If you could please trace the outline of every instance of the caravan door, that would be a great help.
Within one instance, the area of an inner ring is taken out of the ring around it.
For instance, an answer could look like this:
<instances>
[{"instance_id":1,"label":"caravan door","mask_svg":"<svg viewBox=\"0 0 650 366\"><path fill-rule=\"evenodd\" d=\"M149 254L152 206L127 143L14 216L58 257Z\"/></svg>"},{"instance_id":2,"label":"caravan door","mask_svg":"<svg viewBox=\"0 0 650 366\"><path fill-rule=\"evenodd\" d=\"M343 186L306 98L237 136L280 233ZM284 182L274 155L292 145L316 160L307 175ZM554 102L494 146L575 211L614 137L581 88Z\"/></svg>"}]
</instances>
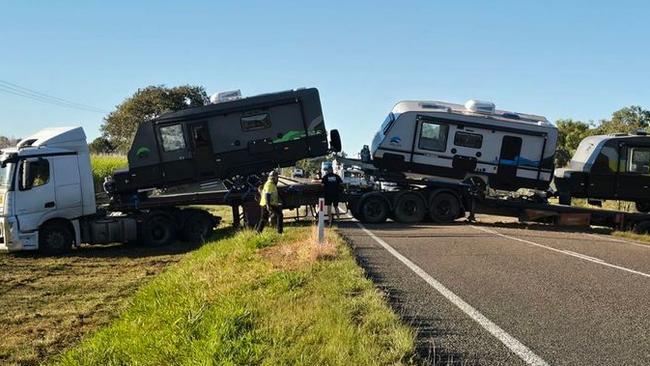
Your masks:
<instances>
[{"instance_id":1,"label":"caravan door","mask_svg":"<svg viewBox=\"0 0 650 366\"><path fill-rule=\"evenodd\" d=\"M191 123L189 126L191 143L192 154L196 170L196 174L199 179L212 177L215 173L215 159L208 127L207 121Z\"/></svg>"},{"instance_id":2,"label":"caravan door","mask_svg":"<svg viewBox=\"0 0 650 366\"><path fill-rule=\"evenodd\" d=\"M515 187L515 184L521 151L522 145L522 139L521 137L505 135L502 140L497 174L498 176L498 181L504 184L511 184Z\"/></svg>"}]
</instances>

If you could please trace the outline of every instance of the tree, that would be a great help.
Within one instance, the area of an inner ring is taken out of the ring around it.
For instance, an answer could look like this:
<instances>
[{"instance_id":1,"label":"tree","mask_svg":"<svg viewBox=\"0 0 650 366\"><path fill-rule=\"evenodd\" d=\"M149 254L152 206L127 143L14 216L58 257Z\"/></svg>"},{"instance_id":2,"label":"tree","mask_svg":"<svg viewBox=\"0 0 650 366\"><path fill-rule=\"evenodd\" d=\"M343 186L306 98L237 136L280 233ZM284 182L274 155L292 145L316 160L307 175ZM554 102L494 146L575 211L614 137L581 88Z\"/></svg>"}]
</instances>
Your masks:
<instances>
[{"instance_id":1,"label":"tree","mask_svg":"<svg viewBox=\"0 0 650 366\"><path fill-rule=\"evenodd\" d=\"M154 118L166 112L175 111L191 107L201 106L208 103L208 97L203 87L188 85L170 88L160 85L156 85L137 90L134 95L126 99L112 112L106 117L101 128L104 137L119 152L125 153L129 148L135 133L140 123Z\"/></svg>"},{"instance_id":2,"label":"tree","mask_svg":"<svg viewBox=\"0 0 650 366\"><path fill-rule=\"evenodd\" d=\"M630 107L625 107L613 113L611 120L602 120L600 125L598 127L598 134L627 133L633 133L639 130L646 130L650 125L650 111L645 110L639 106L628 106Z\"/></svg>"},{"instance_id":3,"label":"tree","mask_svg":"<svg viewBox=\"0 0 650 366\"><path fill-rule=\"evenodd\" d=\"M105 137L102 136L95 139L88 145L89 149L92 154L107 154L114 153L116 150L115 146Z\"/></svg>"},{"instance_id":4,"label":"tree","mask_svg":"<svg viewBox=\"0 0 650 366\"><path fill-rule=\"evenodd\" d=\"M558 138L555 159L555 165L558 167L562 167L566 165L575 151L580 142L586 137L595 133L595 131L590 124L581 121L577 121L570 119L561 119L556 121L556 126L558 129Z\"/></svg>"},{"instance_id":5,"label":"tree","mask_svg":"<svg viewBox=\"0 0 650 366\"><path fill-rule=\"evenodd\" d=\"M12 137L0 136L0 149L6 148L8 147L12 147L16 146L20 139L14 138Z\"/></svg>"}]
</instances>

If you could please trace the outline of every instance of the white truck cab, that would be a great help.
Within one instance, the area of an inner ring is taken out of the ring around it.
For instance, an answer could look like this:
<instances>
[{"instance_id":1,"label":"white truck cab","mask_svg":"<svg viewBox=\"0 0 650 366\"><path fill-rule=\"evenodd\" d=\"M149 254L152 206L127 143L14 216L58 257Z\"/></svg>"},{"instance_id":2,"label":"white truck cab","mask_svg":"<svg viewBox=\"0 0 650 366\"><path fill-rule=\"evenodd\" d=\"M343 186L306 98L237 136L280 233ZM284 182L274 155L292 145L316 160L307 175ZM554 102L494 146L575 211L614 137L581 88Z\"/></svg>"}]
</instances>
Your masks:
<instances>
[{"instance_id":1,"label":"white truck cab","mask_svg":"<svg viewBox=\"0 0 650 366\"><path fill-rule=\"evenodd\" d=\"M10 251L37 250L44 234L53 245L68 245L70 241L80 243L79 217L95 214L96 208L89 153L84 132L81 127L46 128L23 140L14 148L3 150L0 156L0 250Z\"/></svg>"},{"instance_id":2,"label":"white truck cab","mask_svg":"<svg viewBox=\"0 0 650 366\"><path fill-rule=\"evenodd\" d=\"M178 195L171 201L167 198L161 201L149 200L146 208L128 207L124 213L119 207L107 206L98 211L95 198L95 192L89 152L84 131L81 127L47 128L19 142L16 147L3 150L0 155L0 251L38 250L47 254L64 253L81 243L96 244L139 242L145 245L155 246L169 244L177 238L190 242L202 241L210 235L221 219L204 210L189 206L195 203L196 194Z\"/></svg>"}]
</instances>

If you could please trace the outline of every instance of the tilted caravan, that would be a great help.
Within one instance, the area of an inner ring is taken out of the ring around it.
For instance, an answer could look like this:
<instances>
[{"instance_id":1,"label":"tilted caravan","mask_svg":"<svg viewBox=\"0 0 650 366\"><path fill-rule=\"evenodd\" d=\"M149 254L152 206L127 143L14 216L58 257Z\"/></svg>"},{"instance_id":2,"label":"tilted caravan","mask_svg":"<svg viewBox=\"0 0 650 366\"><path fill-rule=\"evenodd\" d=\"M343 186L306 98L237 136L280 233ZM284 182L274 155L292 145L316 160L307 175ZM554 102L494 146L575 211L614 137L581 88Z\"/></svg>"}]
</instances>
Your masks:
<instances>
[{"instance_id":1,"label":"tilted caravan","mask_svg":"<svg viewBox=\"0 0 650 366\"><path fill-rule=\"evenodd\" d=\"M643 212L650 212L650 136L641 133L634 135L621 134L590 136L581 141L567 168L556 169L554 182L562 203L569 204L571 197L582 198L627 200L636 202L637 210Z\"/></svg>"},{"instance_id":2,"label":"tilted caravan","mask_svg":"<svg viewBox=\"0 0 650 366\"><path fill-rule=\"evenodd\" d=\"M128 154L129 170L117 171L114 175L113 193L123 194L134 192L139 189L167 187L184 183L228 178L266 172L277 167L291 166L301 159L325 155L329 147L318 90L311 88L261 95L188 109L163 115L140 125ZM340 138L333 130L332 150L340 150Z\"/></svg>"},{"instance_id":3,"label":"tilted caravan","mask_svg":"<svg viewBox=\"0 0 650 366\"><path fill-rule=\"evenodd\" d=\"M373 139L371 150L374 165L389 172L403 173L416 176L435 177L442 180L459 181L471 181L475 184L485 184L494 189L512 191L520 188L547 189L553 176L554 158L558 130L543 117L526 114L495 110L493 103L470 100L464 105L433 101L403 101L396 104L383 123Z\"/></svg>"}]
</instances>

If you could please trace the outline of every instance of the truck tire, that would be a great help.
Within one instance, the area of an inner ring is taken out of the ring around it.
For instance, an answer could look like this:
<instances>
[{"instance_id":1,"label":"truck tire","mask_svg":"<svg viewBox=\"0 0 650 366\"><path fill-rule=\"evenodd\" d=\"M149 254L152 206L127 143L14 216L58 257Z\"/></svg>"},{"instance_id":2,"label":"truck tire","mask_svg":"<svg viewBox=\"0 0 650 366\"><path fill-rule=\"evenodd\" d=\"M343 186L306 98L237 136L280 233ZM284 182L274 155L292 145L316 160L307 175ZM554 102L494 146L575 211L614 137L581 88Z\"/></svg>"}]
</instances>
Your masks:
<instances>
[{"instance_id":1,"label":"truck tire","mask_svg":"<svg viewBox=\"0 0 650 366\"><path fill-rule=\"evenodd\" d=\"M637 210L638 211L644 213L648 213L650 210L650 202L648 201L638 201L634 203Z\"/></svg>"},{"instance_id":2,"label":"truck tire","mask_svg":"<svg viewBox=\"0 0 650 366\"><path fill-rule=\"evenodd\" d=\"M380 223L385 222L388 216L389 212L389 208L385 198L379 195L371 195L364 199L362 199L359 205L359 215L362 222L369 223Z\"/></svg>"},{"instance_id":3,"label":"truck tire","mask_svg":"<svg viewBox=\"0 0 650 366\"><path fill-rule=\"evenodd\" d=\"M42 226L39 231L39 251L44 254L49 255L63 254L68 252L71 250L74 239L73 235L70 230L68 225L62 222L50 222L52 223L47 223Z\"/></svg>"},{"instance_id":4,"label":"truck tire","mask_svg":"<svg viewBox=\"0 0 650 366\"><path fill-rule=\"evenodd\" d=\"M181 237L183 241L194 243L204 243L214 232L215 221L211 215L204 211L197 210L193 210L189 212L184 220L181 232Z\"/></svg>"},{"instance_id":5,"label":"truck tire","mask_svg":"<svg viewBox=\"0 0 650 366\"><path fill-rule=\"evenodd\" d=\"M431 199L429 207L429 216L435 223L450 223L460 216L461 205L458 199L454 194L447 192L441 192L434 195Z\"/></svg>"},{"instance_id":6,"label":"truck tire","mask_svg":"<svg viewBox=\"0 0 650 366\"><path fill-rule=\"evenodd\" d=\"M153 214L146 218L141 227L141 241L143 245L153 247L162 246L172 243L176 238L176 224L168 215L157 213L158 214Z\"/></svg>"},{"instance_id":7,"label":"truck tire","mask_svg":"<svg viewBox=\"0 0 650 366\"><path fill-rule=\"evenodd\" d=\"M401 223L417 223L422 221L426 214L426 206L423 198L418 194L411 192L407 192L402 194L401 194L396 198L393 213L395 220Z\"/></svg>"}]
</instances>

